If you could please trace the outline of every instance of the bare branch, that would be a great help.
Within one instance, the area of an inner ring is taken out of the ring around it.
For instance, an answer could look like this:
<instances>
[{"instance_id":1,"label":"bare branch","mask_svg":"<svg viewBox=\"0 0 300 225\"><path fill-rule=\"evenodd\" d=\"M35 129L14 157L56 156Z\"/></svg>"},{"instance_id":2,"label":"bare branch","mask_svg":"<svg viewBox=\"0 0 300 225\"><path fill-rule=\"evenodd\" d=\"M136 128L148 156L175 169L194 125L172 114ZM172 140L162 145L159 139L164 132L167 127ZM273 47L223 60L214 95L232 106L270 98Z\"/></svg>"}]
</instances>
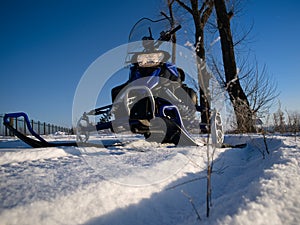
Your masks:
<instances>
[{"instance_id":1,"label":"bare branch","mask_svg":"<svg viewBox=\"0 0 300 225\"><path fill-rule=\"evenodd\" d=\"M236 46L240 44L246 40L249 36L253 29L254 25L253 23L250 28L249 27L248 31L246 31L242 37L238 40L234 42L234 46Z\"/></svg>"},{"instance_id":2,"label":"bare branch","mask_svg":"<svg viewBox=\"0 0 300 225\"><path fill-rule=\"evenodd\" d=\"M277 98L279 94L277 90L277 86L276 84L267 73L266 65L264 65L260 72L257 62L244 76L243 83L246 93L250 103L252 111L256 114L258 113L262 114L267 113L272 104L273 101Z\"/></svg>"},{"instance_id":3,"label":"bare branch","mask_svg":"<svg viewBox=\"0 0 300 225\"><path fill-rule=\"evenodd\" d=\"M214 74L218 75L218 78L220 79L218 79L221 83L223 87L226 87L226 83L225 78L222 71L218 68L220 68L220 66L218 66L218 64L215 58L213 56L212 59L212 66L215 73Z\"/></svg>"},{"instance_id":4,"label":"bare branch","mask_svg":"<svg viewBox=\"0 0 300 225\"><path fill-rule=\"evenodd\" d=\"M199 11L200 15L202 14L201 18L201 22L202 24L206 24L213 10L213 8L214 2L212 1L206 1L204 2L202 7L207 6L206 7L206 8L204 12L202 11L204 10L201 11L202 8Z\"/></svg>"},{"instance_id":5,"label":"bare branch","mask_svg":"<svg viewBox=\"0 0 300 225\"><path fill-rule=\"evenodd\" d=\"M193 12L191 8L189 7L184 3L180 0L175 0L178 4L186 10L191 14L193 14Z\"/></svg>"}]
</instances>

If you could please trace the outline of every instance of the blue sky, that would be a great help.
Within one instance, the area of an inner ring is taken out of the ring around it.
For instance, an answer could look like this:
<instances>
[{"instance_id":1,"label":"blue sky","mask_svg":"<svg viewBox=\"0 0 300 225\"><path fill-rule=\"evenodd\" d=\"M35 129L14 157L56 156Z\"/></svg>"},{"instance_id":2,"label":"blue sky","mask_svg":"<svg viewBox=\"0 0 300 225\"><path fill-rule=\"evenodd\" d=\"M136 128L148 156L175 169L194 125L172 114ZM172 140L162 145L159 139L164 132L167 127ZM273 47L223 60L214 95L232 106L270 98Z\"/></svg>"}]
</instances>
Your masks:
<instances>
[{"instance_id":1,"label":"blue sky","mask_svg":"<svg viewBox=\"0 0 300 225\"><path fill-rule=\"evenodd\" d=\"M34 119L69 126L72 119L72 107L73 99L78 82L85 71L94 60L109 50L127 42L129 32L134 23L142 17L156 17L160 9L160 0L142 1L138 0L118 1L75 0L19 1L0 1L0 74L1 78L0 99L0 113L19 111L25 111ZM240 19L240 23L254 23L252 34L255 38L250 47L255 54L259 63L267 65L268 71L278 83L278 89L281 93L280 98L283 109L300 111L299 89L300 77L300 46L299 42L300 30L298 15L300 8L299 0L290 0L288 1L250 1L244 14Z\"/></svg>"},{"instance_id":2,"label":"blue sky","mask_svg":"<svg viewBox=\"0 0 300 225\"><path fill-rule=\"evenodd\" d=\"M265 63L269 74L274 77L278 84L278 91L281 93L279 98L282 105L282 110L295 110L300 111L300 91L299 87L300 79L300 45L299 41L300 33L300 23L298 18L300 7L300 1L295 0L279 1L256 1L252 0L249 4L246 18L252 19L254 22L254 27L252 35L255 35L254 41L251 46L257 58L257 61L261 64Z\"/></svg>"}]
</instances>

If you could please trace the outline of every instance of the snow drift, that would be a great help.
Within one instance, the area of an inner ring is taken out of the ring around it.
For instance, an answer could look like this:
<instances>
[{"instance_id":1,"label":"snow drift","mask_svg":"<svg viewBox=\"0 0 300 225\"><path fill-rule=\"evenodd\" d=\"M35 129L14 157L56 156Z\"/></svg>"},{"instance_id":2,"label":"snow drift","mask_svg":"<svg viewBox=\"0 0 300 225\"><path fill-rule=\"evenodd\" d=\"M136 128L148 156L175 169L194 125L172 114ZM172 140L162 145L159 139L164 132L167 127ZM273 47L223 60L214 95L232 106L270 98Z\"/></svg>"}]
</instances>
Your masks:
<instances>
[{"instance_id":1,"label":"snow drift","mask_svg":"<svg viewBox=\"0 0 300 225\"><path fill-rule=\"evenodd\" d=\"M95 148L61 147L37 149L31 149L14 139L2 137L0 143L0 224L140 224L270 224L300 224L300 189L299 162L299 137L269 136L267 142L270 153L263 160L262 153L265 147L262 136L250 135L252 136L226 136L226 143L242 143L247 140L247 146L243 148L228 148L216 149L214 165L214 172L212 176L212 204L210 217L206 219L206 205L205 201L206 193L206 146L194 147L175 147L171 145L148 143L142 140L136 140L123 146L118 146L110 148ZM191 198L201 218L199 222L187 195ZM46 137L51 140L59 137ZM70 137L62 135L61 139Z\"/></svg>"}]
</instances>

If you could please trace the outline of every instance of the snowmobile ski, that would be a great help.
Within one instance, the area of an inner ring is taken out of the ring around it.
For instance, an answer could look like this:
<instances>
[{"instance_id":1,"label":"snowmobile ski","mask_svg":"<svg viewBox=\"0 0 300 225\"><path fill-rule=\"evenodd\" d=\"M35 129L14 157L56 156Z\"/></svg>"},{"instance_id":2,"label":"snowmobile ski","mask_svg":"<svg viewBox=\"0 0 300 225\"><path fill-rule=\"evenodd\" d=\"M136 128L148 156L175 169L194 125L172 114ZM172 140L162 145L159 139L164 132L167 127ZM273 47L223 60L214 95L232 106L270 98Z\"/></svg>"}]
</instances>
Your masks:
<instances>
[{"instance_id":1,"label":"snowmobile ski","mask_svg":"<svg viewBox=\"0 0 300 225\"><path fill-rule=\"evenodd\" d=\"M82 142L74 141L59 141L49 142L44 139L34 131L30 123L27 115L23 112L17 112L19 113L15 113L5 114L3 121L3 124L16 136L21 140L27 144L34 148L58 147L66 146L83 147L106 147L104 148L110 147L121 146L125 144L119 141L114 141L114 142L102 140L101 143ZM27 128L29 131L36 139L31 138L25 135L10 125L9 120L11 118L20 118L18 117L23 117L26 124Z\"/></svg>"}]
</instances>

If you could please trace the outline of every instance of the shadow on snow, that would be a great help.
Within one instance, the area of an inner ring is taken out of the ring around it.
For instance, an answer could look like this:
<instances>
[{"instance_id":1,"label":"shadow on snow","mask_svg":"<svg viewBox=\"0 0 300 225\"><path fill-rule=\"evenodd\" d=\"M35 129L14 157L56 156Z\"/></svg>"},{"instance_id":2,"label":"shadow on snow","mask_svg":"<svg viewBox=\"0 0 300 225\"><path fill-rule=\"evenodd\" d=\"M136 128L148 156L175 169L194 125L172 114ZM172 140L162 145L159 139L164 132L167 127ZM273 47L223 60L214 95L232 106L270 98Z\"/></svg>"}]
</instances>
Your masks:
<instances>
[{"instance_id":1,"label":"shadow on snow","mask_svg":"<svg viewBox=\"0 0 300 225\"><path fill-rule=\"evenodd\" d=\"M111 224L117 225L148 224L198 224L197 217L188 198L183 193L190 195L202 219L201 224L214 224L221 220L226 216L232 216L238 213L239 210L246 206L247 201L254 201L260 194L260 188L259 179L270 179L264 174L264 170L269 169L276 163L287 163L282 159L280 159L281 153L276 150L283 145L282 141L278 139L268 139L267 143L271 153L263 161L261 152L265 146L262 138L248 138L248 144L246 148L242 149L229 149L219 155L214 164L214 173L212 176L212 204L210 217L206 219L206 179L200 179L206 176L206 171L204 170L196 174L190 173L178 180L168 185L165 190L158 193L152 194L150 198L141 200L138 204L133 204L125 208L119 208L105 215L92 219L85 224L88 225ZM197 181L184 184L185 182L199 178Z\"/></svg>"}]
</instances>

